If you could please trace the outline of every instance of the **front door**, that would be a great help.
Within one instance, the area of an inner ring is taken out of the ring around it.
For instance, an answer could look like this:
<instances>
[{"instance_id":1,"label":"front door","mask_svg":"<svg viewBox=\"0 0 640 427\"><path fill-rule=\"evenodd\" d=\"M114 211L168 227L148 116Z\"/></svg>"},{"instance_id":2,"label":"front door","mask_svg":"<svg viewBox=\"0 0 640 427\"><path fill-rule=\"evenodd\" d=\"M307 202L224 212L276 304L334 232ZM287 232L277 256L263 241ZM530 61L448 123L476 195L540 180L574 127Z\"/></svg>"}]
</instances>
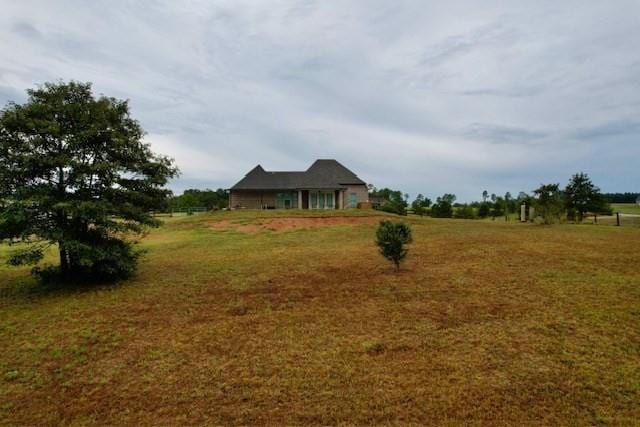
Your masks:
<instances>
[{"instance_id":1,"label":"front door","mask_svg":"<svg viewBox=\"0 0 640 427\"><path fill-rule=\"evenodd\" d=\"M357 206L357 193L349 193L349 197L348 206L350 208L356 208Z\"/></svg>"}]
</instances>

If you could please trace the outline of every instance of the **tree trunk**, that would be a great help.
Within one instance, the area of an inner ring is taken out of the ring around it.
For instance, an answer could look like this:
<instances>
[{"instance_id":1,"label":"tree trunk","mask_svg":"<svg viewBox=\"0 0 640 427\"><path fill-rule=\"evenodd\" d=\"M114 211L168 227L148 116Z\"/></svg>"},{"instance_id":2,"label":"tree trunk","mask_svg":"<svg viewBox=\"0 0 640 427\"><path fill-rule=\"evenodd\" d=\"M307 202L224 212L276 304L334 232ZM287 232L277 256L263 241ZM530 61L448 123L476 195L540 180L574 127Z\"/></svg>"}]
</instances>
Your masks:
<instances>
[{"instance_id":1,"label":"tree trunk","mask_svg":"<svg viewBox=\"0 0 640 427\"><path fill-rule=\"evenodd\" d=\"M63 275L67 274L69 270L69 265L68 254L66 250L62 247L60 241L59 243L59 247L60 247L59 251L60 261L60 270Z\"/></svg>"}]
</instances>

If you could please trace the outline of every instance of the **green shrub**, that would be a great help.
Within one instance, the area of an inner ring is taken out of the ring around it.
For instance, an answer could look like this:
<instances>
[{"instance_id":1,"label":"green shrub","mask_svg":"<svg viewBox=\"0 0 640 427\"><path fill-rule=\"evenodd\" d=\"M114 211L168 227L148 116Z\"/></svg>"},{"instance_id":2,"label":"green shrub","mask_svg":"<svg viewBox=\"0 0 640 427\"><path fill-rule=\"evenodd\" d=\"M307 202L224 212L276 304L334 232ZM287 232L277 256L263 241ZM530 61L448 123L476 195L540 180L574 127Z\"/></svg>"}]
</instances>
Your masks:
<instances>
[{"instance_id":1,"label":"green shrub","mask_svg":"<svg viewBox=\"0 0 640 427\"><path fill-rule=\"evenodd\" d=\"M406 216L407 214L407 210L405 205L401 203L395 202L388 202L380 207L379 210L390 213L393 213L399 215Z\"/></svg>"},{"instance_id":2,"label":"green shrub","mask_svg":"<svg viewBox=\"0 0 640 427\"><path fill-rule=\"evenodd\" d=\"M376 233L376 242L380 249L380 253L395 264L397 270L399 269L400 263L407 255L408 249L404 246L412 241L412 235L410 227L406 224L402 223L395 223L383 219L380 223Z\"/></svg>"},{"instance_id":3,"label":"green shrub","mask_svg":"<svg viewBox=\"0 0 640 427\"><path fill-rule=\"evenodd\" d=\"M380 353L384 352L385 348L385 347L384 343L377 341L368 341L362 344L366 353L372 355L380 354Z\"/></svg>"},{"instance_id":4,"label":"green shrub","mask_svg":"<svg viewBox=\"0 0 640 427\"><path fill-rule=\"evenodd\" d=\"M454 213L454 218L463 219L475 219L476 217L475 210L470 206L465 204L457 208Z\"/></svg>"}]
</instances>

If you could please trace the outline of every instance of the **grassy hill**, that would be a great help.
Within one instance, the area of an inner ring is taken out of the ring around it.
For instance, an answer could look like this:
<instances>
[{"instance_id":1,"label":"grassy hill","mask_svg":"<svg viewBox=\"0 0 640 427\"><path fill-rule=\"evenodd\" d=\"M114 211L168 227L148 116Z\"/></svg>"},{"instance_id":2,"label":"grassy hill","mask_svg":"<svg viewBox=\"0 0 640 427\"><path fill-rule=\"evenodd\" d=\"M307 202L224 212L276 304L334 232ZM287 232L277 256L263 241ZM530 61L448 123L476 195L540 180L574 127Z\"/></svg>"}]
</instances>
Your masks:
<instances>
[{"instance_id":1,"label":"grassy hill","mask_svg":"<svg viewBox=\"0 0 640 427\"><path fill-rule=\"evenodd\" d=\"M476 221L411 218L415 242L400 273L380 257L373 242L375 226L382 214L364 211L323 213L237 211L168 219L162 228L152 231L141 244L148 252L135 279L117 285L83 290L39 291L25 268L0 267L0 418L10 424L163 424L462 424L522 425L561 424L634 424L640 417L640 253L640 229L570 225L547 227L500 221ZM8 254L6 247L0 251L0 263Z\"/></svg>"}]
</instances>

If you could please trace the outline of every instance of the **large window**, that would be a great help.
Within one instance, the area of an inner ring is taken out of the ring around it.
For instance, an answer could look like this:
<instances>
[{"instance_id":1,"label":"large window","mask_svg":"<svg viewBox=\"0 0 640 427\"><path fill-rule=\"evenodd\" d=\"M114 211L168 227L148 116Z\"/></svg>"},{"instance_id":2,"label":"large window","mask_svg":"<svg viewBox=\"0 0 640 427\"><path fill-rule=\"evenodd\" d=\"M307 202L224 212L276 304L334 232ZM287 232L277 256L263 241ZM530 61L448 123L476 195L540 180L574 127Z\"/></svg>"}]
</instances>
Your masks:
<instances>
[{"instance_id":1,"label":"large window","mask_svg":"<svg viewBox=\"0 0 640 427\"><path fill-rule=\"evenodd\" d=\"M335 209L335 193L332 191L310 191L310 205L311 209Z\"/></svg>"},{"instance_id":2,"label":"large window","mask_svg":"<svg viewBox=\"0 0 640 427\"><path fill-rule=\"evenodd\" d=\"M298 208L298 196L297 192L284 192L282 193L276 193L276 208L281 209Z\"/></svg>"}]
</instances>

